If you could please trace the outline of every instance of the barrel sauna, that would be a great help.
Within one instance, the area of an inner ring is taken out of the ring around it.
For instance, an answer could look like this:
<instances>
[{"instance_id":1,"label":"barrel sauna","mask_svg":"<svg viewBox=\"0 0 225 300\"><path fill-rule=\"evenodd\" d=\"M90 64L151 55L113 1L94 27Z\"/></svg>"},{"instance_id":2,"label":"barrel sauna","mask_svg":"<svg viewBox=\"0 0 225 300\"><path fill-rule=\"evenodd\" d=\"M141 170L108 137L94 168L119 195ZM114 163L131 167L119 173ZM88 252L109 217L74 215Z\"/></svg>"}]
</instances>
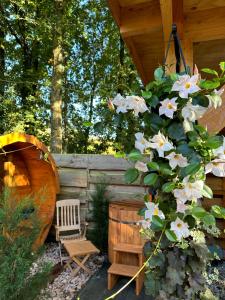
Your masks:
<instances>
[{"instance_id":1,"label":"barrel sauna","mask_svg":"<svg viewBox=\"0 0 225 300\"><path fill-rule=\"evenodd\" d=\"M43 244L51 226L54 215L56 198L56 194L59 193L59 179L55 163L53 158L44 144L39 141L36 137L22 133L12 133L0 137L0 188L7 187L9 188L11 197L14 197L18 201L24 197L29 196L33 198L38 207L38 216L41 222L40 233L36 244L39 246Z\"/></svg>"},{"instance_id":2,"label":"barrel sauna","mask_svg":"<svg viewBox=\"0 0 225 300\"><path fill-rule=\"evenodd\" d=\"M113 248L115 244L120 243L126 243L136 245L143 245L143 240L141 237L139 230L140 230L140 226L137 225L137 222L141 220L141 218L138 214L139 210L144 207L144 201L126 200L111 202L109 206L109 220L108 243L108 252L109 260L112 264L113 260ZM136 255L129 253L119 252L118 263L130 265L138 265L138 259Z\"/></svg>"}]
</instances>

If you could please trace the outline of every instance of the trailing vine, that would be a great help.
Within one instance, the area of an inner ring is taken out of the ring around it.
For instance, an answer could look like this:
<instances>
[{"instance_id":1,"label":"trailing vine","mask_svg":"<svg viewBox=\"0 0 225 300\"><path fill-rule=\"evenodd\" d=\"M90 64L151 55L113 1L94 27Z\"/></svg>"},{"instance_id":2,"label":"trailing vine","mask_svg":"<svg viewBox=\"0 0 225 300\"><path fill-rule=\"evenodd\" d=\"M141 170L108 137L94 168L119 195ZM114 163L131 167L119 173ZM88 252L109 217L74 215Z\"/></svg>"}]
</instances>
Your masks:
<instances>
[{"instance_id":1,"label":"trailing vine","mask_svg":"<svg viewBox=\"0 0 225 300\"><path fill-rule=\"evenodd\" d=\"M208 264L213 257L206 244L206 235L219 236L220 232L216 225L216 218L225 218L225 208L213 204L208 212L202 205L203 197L213 199L213 193L210 187L206 185L206 174L211 173L216 176L225 177L225 137L208 133L207 128L200 126L197 122L206 112L211 107L218 108L222 103L222 86L225 82L225 62L220 62L220 75L216 70L202 69L211 79L203 80L195 67L195 75L177 74L164 75L163 67L156 69L154 75L155 79L147 85L140 96L133 95L124 97L119 94L110 102L110 108L115 107L117 113L134 114L139 121L141 130L135 134L135 148L126 157L133 162L133 167L127 170L125 174L126 181L131 183L141 178L153 196L152 201L148 194L144 196L145 208L139 212L143 217L141 234L149 240L144 247L147 257L144 267L146 267L146 279L145 283L146 293L159 300L192 299L216 299L206 286L206 272Z\"/></svg>"}]
</instances>

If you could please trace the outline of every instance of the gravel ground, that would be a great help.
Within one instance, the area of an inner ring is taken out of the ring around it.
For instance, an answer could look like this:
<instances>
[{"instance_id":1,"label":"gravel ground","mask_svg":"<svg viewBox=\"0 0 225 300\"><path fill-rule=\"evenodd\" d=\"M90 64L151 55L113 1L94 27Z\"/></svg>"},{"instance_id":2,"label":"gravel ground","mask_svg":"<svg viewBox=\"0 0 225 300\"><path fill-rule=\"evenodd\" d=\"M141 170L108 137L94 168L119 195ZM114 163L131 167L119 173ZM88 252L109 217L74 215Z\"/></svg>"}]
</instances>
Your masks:
<instances>
[{"instance_id":1,"label":"gravel ground","mask_svg":"<svg viewBox=\"0 0 225 300\"><path fill-rule=\"evenodd\" d=\"M63 268L59 273L52 283L48 284L48 285L45 291L48 295L47 299L56 300L71 300L74 296L82 287L89 279L102 265L105 259L105 257L101 255L92 255L88 260L85 265L92 271L91 275L81 269L76 276L73 275L69 268ZM60 259L59 255L58 244L54 243L46 244L46 249L44 253L40 259L40 261L50 262L54 266L60 266ZM34 268L38 268L38 260L34 267ZM76 267L76 264L74 262L73 267Z\"/></svg>"},{"instance_id":2,"label":"gravel ground","mask_svg":"<svg viewBox=\"0 0 225 300\"><path fill-rule=\"evenodd\" d=\"M211 290L215 296L217 296L219 299L224 300L225 298L225 260L221 260L213 263L209 270L209 278L208 285Z\"/></svg>"}]
</instances>

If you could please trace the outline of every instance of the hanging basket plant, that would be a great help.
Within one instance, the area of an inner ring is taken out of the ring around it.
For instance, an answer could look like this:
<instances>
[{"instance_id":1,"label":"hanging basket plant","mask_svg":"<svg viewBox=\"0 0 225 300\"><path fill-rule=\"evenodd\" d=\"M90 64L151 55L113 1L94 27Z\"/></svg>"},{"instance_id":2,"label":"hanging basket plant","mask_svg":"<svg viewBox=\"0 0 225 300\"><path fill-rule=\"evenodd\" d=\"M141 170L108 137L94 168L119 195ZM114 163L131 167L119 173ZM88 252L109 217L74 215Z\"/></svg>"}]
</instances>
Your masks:
<instances>
[{"instance_id":1,"label":"hanging basket plant","mask_svg":"<svg viewBox=\"0 0 225 300\"><path fill-rule=\"evenodd\" d=\"M220 74L213 70L203 69L204 73L208 73L213 77L210 81L202 79L196 68L193 76L185 74L172 74L165 76L163 67L156 69L154 75L155 79L147 85L141 96L128 96L124 97L119 94L111 101L118 114L133 113L140 121L140 131L136 132L134 149L127 157L132 161L134 166L126 172L125 176L128 183L136 181L141 176L145 185L149 186L152 197L145 196L145 208L140 212L143 217L141 233L149 240L145 247L147 257L145 291L156 299L216 299L206 287L206 269L212 257L206 243L206 235L219 236L220 232L216 225L216 218L225 218L225 208L214 205L207 212L202 206L202 197L213 198L213 193L210 187L206 185L206 174L210 173L221 177L225 177L225 138L220 135L213 135L208 133L206 128L198 125L198 121L210 107L219 107L222 103L221 95L224 91L219 88L225 83L225 62L220 62Z\"/></svg>"}]
</instances>

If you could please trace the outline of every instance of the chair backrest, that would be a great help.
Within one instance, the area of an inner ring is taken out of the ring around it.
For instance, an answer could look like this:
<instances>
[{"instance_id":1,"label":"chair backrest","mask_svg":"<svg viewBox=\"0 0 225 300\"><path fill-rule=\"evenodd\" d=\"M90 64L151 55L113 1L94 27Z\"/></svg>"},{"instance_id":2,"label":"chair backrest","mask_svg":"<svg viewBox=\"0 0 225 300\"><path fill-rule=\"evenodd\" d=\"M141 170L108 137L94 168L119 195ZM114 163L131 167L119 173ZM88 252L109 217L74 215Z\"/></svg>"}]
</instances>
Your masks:
<instances>
[{"instance_id":1,"label":"chair backrest","mask_svg":"<svg viewBox=\"0 0 225 300\"><path fill-rule=\"evenodd\" d=\"M56 206L57 212L56 211L57 217L57 226L59 231L63 231L78 230L81 232L80 218L80 200L76 199L67 199L65 200L60 200L56 202Z\"/></svg>"}]
</instances>

